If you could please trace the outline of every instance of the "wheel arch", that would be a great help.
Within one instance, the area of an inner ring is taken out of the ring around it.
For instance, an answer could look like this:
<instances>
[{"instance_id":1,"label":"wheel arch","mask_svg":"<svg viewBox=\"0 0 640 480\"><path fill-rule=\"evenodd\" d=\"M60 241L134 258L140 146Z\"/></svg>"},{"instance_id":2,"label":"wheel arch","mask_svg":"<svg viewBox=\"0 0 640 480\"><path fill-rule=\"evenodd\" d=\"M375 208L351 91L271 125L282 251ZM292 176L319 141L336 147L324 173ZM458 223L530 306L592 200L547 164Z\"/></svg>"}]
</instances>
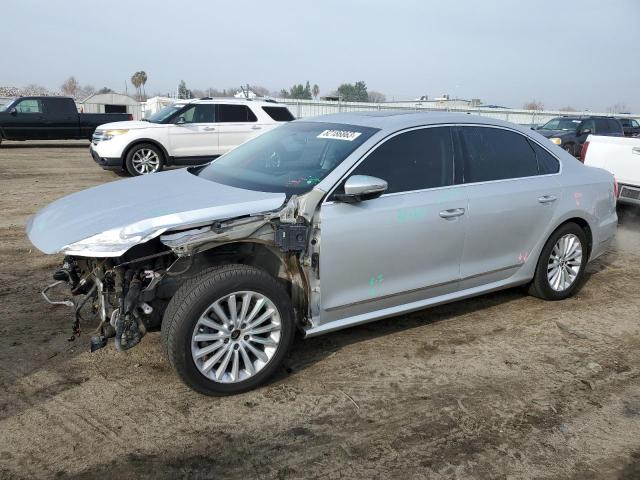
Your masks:
<instances>
[{"instance_id":1,"label":"wheel arch","mask_svg":"<svg viewBox=\"0 0 640 480\"><path fill-rule=\"evenodd\" d=\"M593 234L592 229L588 221L582 217L576 216L572 216L572 217L565 219L554 228L552 232L548 235L547 239L551 237L558 229L569 223L574 223L581 227L585 234L587 238L587 258L589 258L593 248Z\"/></svg>"},{"instance_id":2,"label":"wheel arch","mask_svg":"<svg viewBox=\"0 0 640 480\"><path fill-rule=\"evenodd\" d=\"M212 266L238 263L253 266L264 270L283 284L288 293L294 308L295 317L297 322L306 316L308 309L308 283L300 266L298 258L294 255L284 253L271 245L263 242L252 240L243 240L223 244L200 253L202 265Z\"/></svg>"},{"instance_id":3,"label":"wheel arch","mask_svg":"<svg viewBox=\"0 0 640 480\"><path fill-rule=\"evenodd\" d=\"M164 146L158 141L153 139L147 138L139 138L141 139L136 139L131 142L125 147L121 156L121 166L123 169L126 168L126 159L130 151L135 147L142 144L151 144L155 146L160 149L164 158L163 159L165 165L168 165L171 157L169 156L168 152Z\"/></svg>"}]
</instances>

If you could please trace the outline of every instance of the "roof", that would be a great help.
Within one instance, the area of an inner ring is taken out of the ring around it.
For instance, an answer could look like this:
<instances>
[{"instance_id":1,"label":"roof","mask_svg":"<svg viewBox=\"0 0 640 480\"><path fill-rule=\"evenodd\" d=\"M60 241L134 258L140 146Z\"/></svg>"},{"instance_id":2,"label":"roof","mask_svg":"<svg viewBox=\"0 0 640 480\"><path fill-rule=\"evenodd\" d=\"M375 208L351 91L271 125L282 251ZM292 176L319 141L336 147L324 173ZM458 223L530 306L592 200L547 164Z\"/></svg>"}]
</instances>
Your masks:
<instances>
[{"instance_id":1,"label":"roof","mask_svg":"<svg viewBox=\"0 0 640 480\"><path fill-rule=\"evenodd\" d=\"M394 131L419 126L439 124L453 124L468 123L501 126L523 130L520 126L507 122L492 118L463 113L441 112L418 112L407 110L387 110L385 111L369 111L347 112L325 115L302 119L297 121L327 122L357 125L385 130Z\"/></svg>"},{"instance_id":2,"label":"roof","mask_svg":"<svg viewBox=\"0 0 640 480\"><path fill-rule=\"evenodd\" d=\"M249 99L243 98L221 97L205 97L198 99L179 99L175 101L176 104L199 103L216 103L239 104L251 104L266 105L270 106L279 105L275 101L266 99L258 98Z\"/></svg>"}]
</instances>

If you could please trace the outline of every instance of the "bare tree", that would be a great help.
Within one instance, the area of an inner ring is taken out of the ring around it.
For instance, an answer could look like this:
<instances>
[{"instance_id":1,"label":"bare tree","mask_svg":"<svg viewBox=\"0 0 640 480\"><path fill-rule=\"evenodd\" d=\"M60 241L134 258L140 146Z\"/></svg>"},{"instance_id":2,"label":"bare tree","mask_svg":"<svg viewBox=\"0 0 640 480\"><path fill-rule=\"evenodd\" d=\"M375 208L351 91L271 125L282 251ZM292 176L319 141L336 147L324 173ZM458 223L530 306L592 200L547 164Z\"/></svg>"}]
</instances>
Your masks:
<instances>
[{"instance_id":1,"label":"bare tree","mask_svg":"<svg viewBox=\"0 0 640 480\"><path fill-rule=\"evenodd\" d=\"M254 92L257 96L262 97L269 96L269 89L266 88L262 86L256 85L250 85L250 90Z\"/></svg>"},{"instance_id":2,"label":"bare tree","mask_svg":"<svg viewBox=\"0 0 640 480\"><path fill-rule=\"evenodd\" d=\"M375 91L369 91L368 94L368 101L370 102L377 103L381 103L386 101L386 96L383 94L379 92Z\"/></svg>"},{"instance_id":3,"label":"bare tree","mask_svg":"<svg viewBox=\"0 0 640 480\"><path fill-rule=\"evenodd\" d=\"M543 110L545 105L541 102L534 99L534 100L527 102L523 105L523 108L527 110Z\"/></svg>"},{"instance_id":4,"label":"bare tree","mask_svg":"<svg viewBox=\"0 0 640 480\"><path fill-rule=\"evenodd\" d=\"M620 102L613 105L611 106L607 109L609 113L614 114L624 113L628 113L629 111L625 103Z\"/></svg>"},{"instance_id":5,"label":"bare tree","mask_svg":"<svg viewBox=\"0 0 640 480\"><path fill-rule=\"evenodd\" d=\"M74 76L71 76L62 84L61 89L63 93L67 95L75 98L78 94L80 89L80 83L76 80Z\"/></svg>"},{"instance_id":6,"label":"bare tree","mask_svg":"<svg viewBox=\"0 0 640 480\"><path fill-rule=\"evenodd\" d=\"M320 92L320 89L318 85L316 84L314 84L312 88L312 94L315 100L318 96Z\"/></svg>"}]
</instances>

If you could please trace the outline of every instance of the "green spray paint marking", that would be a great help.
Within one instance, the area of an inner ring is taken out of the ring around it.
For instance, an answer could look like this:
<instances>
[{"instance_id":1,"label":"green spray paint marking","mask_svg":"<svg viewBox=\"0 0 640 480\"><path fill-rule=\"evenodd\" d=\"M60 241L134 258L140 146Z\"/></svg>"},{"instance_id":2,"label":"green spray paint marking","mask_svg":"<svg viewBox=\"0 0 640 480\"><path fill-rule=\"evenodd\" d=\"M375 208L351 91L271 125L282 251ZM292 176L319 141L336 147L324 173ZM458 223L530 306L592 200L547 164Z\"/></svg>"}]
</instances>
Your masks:
<instances>
[{"instance_id":1,"label":"green spray paint marking","mask_svg":"<svg viewBox=\"0 0 640 480\"><path fill-rule=\"evenodd\" d=\"M370 296L377 296L377 286L382 283L384 279L382 274L378 274L377 276L373 276L368 280L369 287L368 291Z\"/></svg>"},{"instance_id":2,"label":"green spray paint marking","mask_svg":"<svg viewBox=\"0 0 640 480\"><path fill-rule=\"evenodd\" d=\"M424 220L426 216L426 208L410 208L397 211L396 219L398 223L402 223L413 222L417 221Z\"/></svg>"}]
</instances>

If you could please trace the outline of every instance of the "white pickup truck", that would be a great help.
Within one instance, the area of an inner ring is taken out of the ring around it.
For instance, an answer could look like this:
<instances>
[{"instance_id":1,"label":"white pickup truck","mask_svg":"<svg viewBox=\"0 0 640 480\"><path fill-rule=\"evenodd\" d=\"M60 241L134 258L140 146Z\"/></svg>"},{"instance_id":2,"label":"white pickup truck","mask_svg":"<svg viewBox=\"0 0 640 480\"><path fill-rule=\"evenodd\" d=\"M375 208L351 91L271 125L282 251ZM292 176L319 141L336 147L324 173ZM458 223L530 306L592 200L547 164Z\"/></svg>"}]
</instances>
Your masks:
<instances>
[{"instance_id":1,"label":"white pickup truck","mask_svg":"<svg viewBox=\"0 0 640 480\"><path fill-rule=\"evenodd\" d=\"M640 205L640 137L614 137L590 135L584 144L579 158L586 165L603 168L613 174L618 184L618 202Z\"/></svg>"}]
</instances>

